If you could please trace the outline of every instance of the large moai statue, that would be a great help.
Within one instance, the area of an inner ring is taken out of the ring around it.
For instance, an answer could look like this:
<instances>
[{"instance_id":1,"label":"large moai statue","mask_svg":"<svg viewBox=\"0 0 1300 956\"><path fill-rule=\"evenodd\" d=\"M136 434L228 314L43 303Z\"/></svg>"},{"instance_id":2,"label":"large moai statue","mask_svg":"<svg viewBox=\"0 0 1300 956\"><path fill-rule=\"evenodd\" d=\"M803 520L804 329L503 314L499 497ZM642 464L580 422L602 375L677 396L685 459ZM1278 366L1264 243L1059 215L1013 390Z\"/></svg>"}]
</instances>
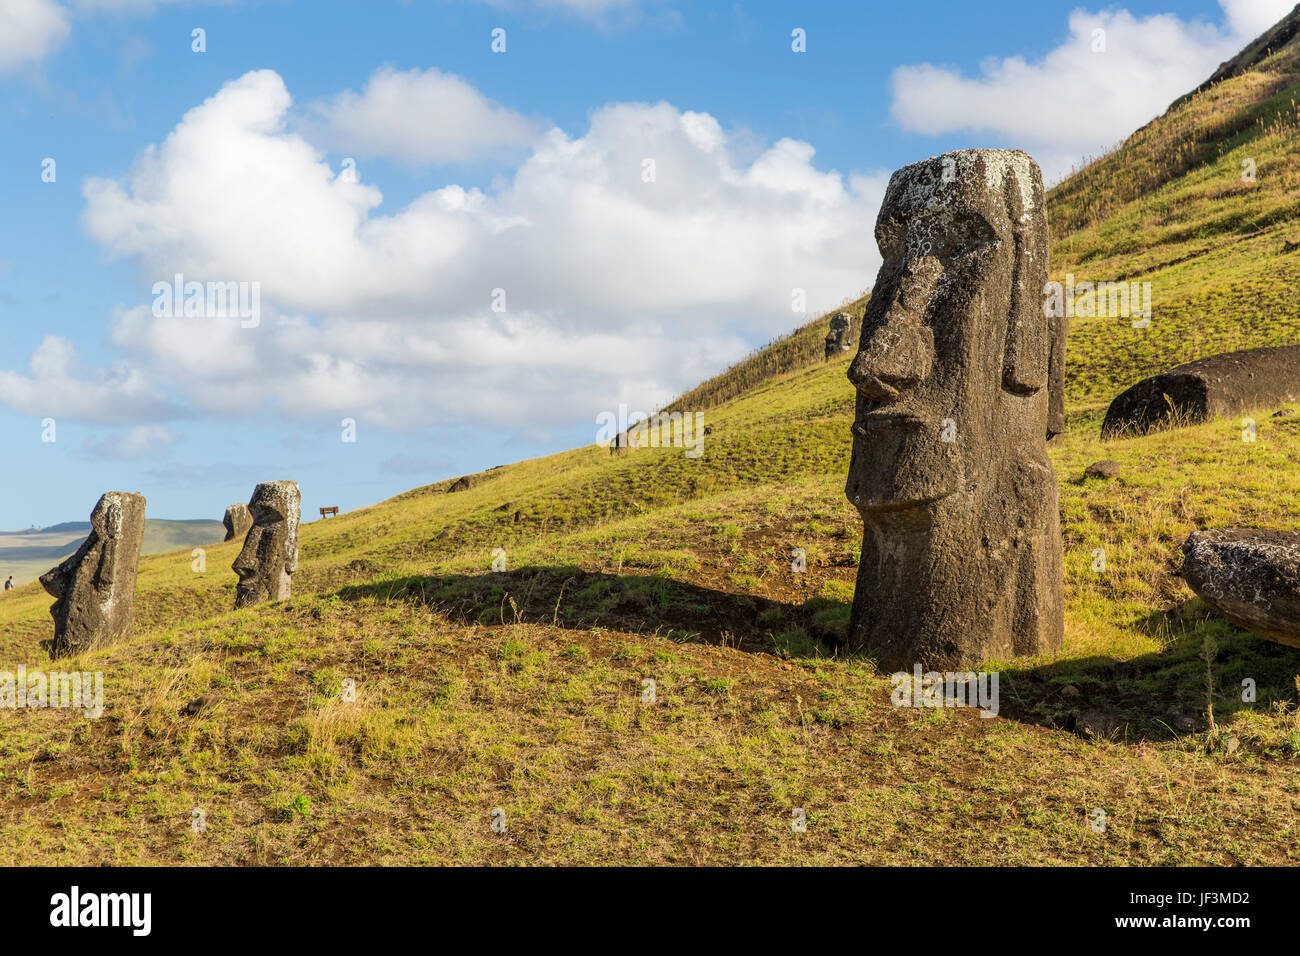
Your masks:
<instances>
[{"instance_id":1,"label":"large moai statue","mask_svg":"<svg viewBox=\"0 0 1300 956\"><path fill-rule=\"evenodd\" d=\"M273 481L258 484L248 504L252 522L240 554L231 566L240 578L236 591L236 609L266 601L288 599L291 594L291 576L297 569L301 495L297 483L292 481Z\"/></svg>"},{"instance_id":2,"label":"large moai statue","mask_svg":"<svg viewBox=\"0 0 1300 956\"><path fill-rule=\"evenodd\" d=\"M964 149L908 166L892 175L875 230L884 260L863 320L859 349L847 374L857 390L852 453L845 494L863 516L864 538L847 642L851 651L875 653L883 670L966 669L985 660L1059 649L1063 635L1063 569L1056 480L1046 449L1046 439L1063 430L1064 320L1046 317L1043 302L1048 265L1048 235L1041 171L1029 156L1018 151Z\"/></svg>"},{"instance_id":3,"label":"large moai statue","mask_svg":"<svg viewBox=\"0 0 1300 956\"><path fill-rule=\"evenodd\" d=\"M247 505L240 503L230 505L226 510L222 522L226 530L224 541L229 541L245 536L253 523L252 517Z\"/></svg>"},{"instance_id":4,"label":"large moai statue","mask_svg":"<svg viewBox=\"0 0 1300 956\"><path fill-rule=\"evenodd\" d=\"M133 631L133 604L139 558L144 534L146 501L141 494L108 491L100 498L90 516L92 529L76 553L40 577L41 584L56 600L49 610L56 626L53 640L45 643L52 658L69 656L130 638Z\"/></svg>"}]
</instances>

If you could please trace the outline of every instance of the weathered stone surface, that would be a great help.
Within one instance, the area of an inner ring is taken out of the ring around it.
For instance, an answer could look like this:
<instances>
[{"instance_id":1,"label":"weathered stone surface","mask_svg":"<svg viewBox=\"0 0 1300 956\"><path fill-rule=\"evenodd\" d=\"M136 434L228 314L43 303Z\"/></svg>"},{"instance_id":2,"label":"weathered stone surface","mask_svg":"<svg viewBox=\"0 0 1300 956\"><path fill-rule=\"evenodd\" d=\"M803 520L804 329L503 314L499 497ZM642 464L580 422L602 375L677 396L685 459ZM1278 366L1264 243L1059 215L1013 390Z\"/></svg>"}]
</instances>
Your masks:
<instances>
[{"instance_id":1,"label":"weathered stone surface","mask_svg":"<svg viewBox=\"0 0 1300 956\"><path fill-rule=\"evenodd\" d=\"M851 334L852 316L845 312L840 312L832 316L829 325L829 331L824 341L825 345L825 358L829 359L843 351L847 351L851 348L852 342Z\"/></svg>"},{"instance_id":2,"label":"weathered stone surface","mask_svg":"<svg viewBox=\"0 0 1300 956\"><path fill-rule=\"evenodd\" d=\"M1087 467L1084 472L1084 476L1089 478L1112 479L1119 477L1121 468L1118 462L1111 460L1104 460L1095 462Z\"/></svg>"},{"instance_id":3,"label":"weathered stone surface","mask_svg":"<svg viewBox=\"0 0 1300 956\"><path fill-rule=\"evenodd\" d=\"M236 591L235 607L240 608L269 600L284 600L291 596L291 576L297 569L301 495L297 483L292 481L274 481L257 484L248 506L253 522L247 533L242 551L232 566L240 578Z\"/></svg>"},{"instance_id":4,"label":"weathered stone surface","mask_svg":"<svg viewBox=\"0 0 1300 956\"><path fill-rule=\"evenodd\" d=\"M1041 299L1047 278L1048 240L1041 171L1029 156L1019 151L969 150L946 154L903 168L892 176L875 229L884 260L863 320L859 348L848 374L857 391L852 454L845 494L863 516L864 540L847 642L849 650L874 653L885 670L966 668L990 657L1040 653L1060 648L1063 634L1063 573L1056 482L1045 444L1054 423L1063 424L1064 320L1045 317Z\"/></svg>"},{"instance_id":5,"label":"weathered stone surface","mask_svg":"<svg viewBox=\"0 0 1300 956\"><path fill-rule=\"evenodd\" d=\"M1191 534L1183 545L1184 561L1181 573L1190 587L1208 604L1233 623L1275 642L1300 648L1300 532L1245 528L1205 530Z\"/></svg>"},{"instance_id":6,"label":"weathered stone surface","mask_svg":"<svg viewBox=\"0 0 1300 956\"><path fill-rule=\"evenodd\" d=\"M223 524L226 530L224 541L228 541L244 537L253 522L247 505L240 503L230 505L226 510L223 519Z\"/></svg>"},{"instance_id":7,"label":"weathered stone surface","mask_svg":"<svg viewBox=\"0 0 1300 956\"><path fill-rule=\"evenodd\" d=\"M127 639L133 632L133 608L138 562L144 534L146 501L144 497L135 493L109 492L101 497L91 513L91 532L74 555L40 577L44 589L57 600L49 609L56 625L53 640L44 643L52 657L68 656Z\"/></svg>"},{"instance_id":8,"label":"weathered stone surface","mask_svg":"<svg viewBox=\"0 0 1300 956\"><path fill-rule=\"evenodd\" d=\"M1140 381L1116 397L1109 407L1101 429L1102 438L1122 437L1198 423L1222 416L1231 416L1254 409L1300 400L1300 346L1283 346L1220 354L1197 360Z\"/></svg>"}]
</instances>

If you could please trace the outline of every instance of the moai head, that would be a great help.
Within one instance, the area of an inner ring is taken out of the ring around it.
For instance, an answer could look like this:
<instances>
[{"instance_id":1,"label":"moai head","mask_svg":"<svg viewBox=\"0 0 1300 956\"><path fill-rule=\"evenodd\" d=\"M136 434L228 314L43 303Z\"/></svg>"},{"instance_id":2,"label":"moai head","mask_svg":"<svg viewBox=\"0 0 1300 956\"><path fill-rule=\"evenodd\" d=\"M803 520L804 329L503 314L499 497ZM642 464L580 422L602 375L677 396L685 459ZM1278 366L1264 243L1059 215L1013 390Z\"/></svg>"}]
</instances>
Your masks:
<instances>
[{"instance_id":1,"label":"moai head","mask_svg":"<svg viewBox=\"0 0 1300 956\"><path fill-rule=\"evenodd\" d=\"M1036 601L1034 594L1006 595L979 568L1020 574L1018 549L1054 532L1056 492L1045 441L1063 422L1064 326L1043 312L1048 260L1047 223L1041 172L1031 158L1019 151L965 149L901 168L891 178L875 229L884 261L863 318L859 350L847 373L857 392L847 496L863 516L866 532L849 643L881 650L891 663L970 662L984 653L1022 653L1025 646L1043 644L1024 633L1034 629L998 602ZM904 608L908 574L921 586L933 579L935 589L915 608ZM964 639L958 631L986 626L995 632L1014 617L1016 637L994 632ZM983 625L971 609L980 606L998 609ZM1041 567L1030 576L1059 578L1059 534L1056 571ZM975 589L968 608L954 590ZM952 633L941 621L952 614Z\"/></svg>"},{"instance_id":2,"label":"moai head","mask_svg":"<svg viewBox=\"0 0 1300 956\"><path fill-rule=\"evenodd\" d=\"M102 495L91 514L91 531L75 554L41 576L40 583L56 600L50 609L55 625L54 639L45 644L52 657L67 656L129 638L133 630L133 603L138 563L145 525L145 498L139 494L110 492Z\"/></svg>"},{"instance_id":3,"label":"moai head","mask_svg":"<svg viewBox=\"0 0 1300 956\"><path fill-rule=\"evenodd\" d=\"M223 524L226 530L224 541L230 541L245 536L252 523L252 517L247 505L241 502L231 505L227 508L223 517Z\"/></svg>"},{"instance_id":4,"label":"moai head","mask_svg":"<svg viewBox=\"0 0 1300 956\"><path fill-rule=\"evenodd\" d=\"M268 600L284 600L291 596L291 576L297 569L301 495L297 483L292 481L274 481L257 484L248 506L253 522L247 533L242 551L231 567L240 576L236 592L236 607L241 608Z\"/></svg>"},{"instance_id":5,"label":"moai head","mask_svg":"<svg viewBox=\"0 0 1300 956\"><path fill-rule=\"evenodd\" d=\"M851 346L850 330L853 316L845 312L837 312L830 320L828 333L825 339L825 357L828 359L842 351L847 351Z\"/></svg>"},{"instance_id":6,"label":"moai head","mask_svg":"<svg viewBox=\"0 0 1300 956\"><path fill-rule=\"evenodd\" d=\"M1050 428L1048 404L1058 410L1064 340L1043 313L1043 291L1047 276L1047 229L1041 173L1031 158L1019 151L965 150L904 167L892 176L875 229L884 261L864 316L860 349L848 373L858 393L854 426L854 463L847 488L849 499L863 511L932 501L962 489L963 481L999 468L1011 447L1038 447Z\"/></svg>"}]
</instances>

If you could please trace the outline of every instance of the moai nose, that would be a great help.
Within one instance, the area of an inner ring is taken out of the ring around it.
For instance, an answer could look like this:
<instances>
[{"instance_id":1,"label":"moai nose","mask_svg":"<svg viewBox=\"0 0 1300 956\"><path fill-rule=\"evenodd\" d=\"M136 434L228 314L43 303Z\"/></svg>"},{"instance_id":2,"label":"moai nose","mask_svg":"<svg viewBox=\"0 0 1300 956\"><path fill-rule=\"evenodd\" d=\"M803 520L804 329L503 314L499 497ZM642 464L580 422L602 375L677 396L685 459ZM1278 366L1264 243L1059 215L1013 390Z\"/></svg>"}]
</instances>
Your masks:
<instances>
[{"instance_id":1,"label":"moai nose","mask_svg":"<svg viewBox=\"0 0 1300 956\"><path fill-rule=\"evenodd\" d=\"M933 331L908 317L902 317L897 320L889 320L864 343L848 372L848 377L860 393L872 401L880 402L893 401L902 392L912 388L929 376L934 362Z\"/></svg>"},{"instance_id":2,"label":"moai nose","mask_svg":"<svg viewBox=\"0 0 1300 956\"><path fill-rule=\"evenodd\" d=\"M942 270L941 264L933 256L908 261L894 290L882 324L869 334L864 331L862 347L849 369L848 377L861 394L873 401L884 402L897 398L900 392L911 388L930 375L934 360L934 334L926 321L926 313Z\"/></svg>"}]
</instances>

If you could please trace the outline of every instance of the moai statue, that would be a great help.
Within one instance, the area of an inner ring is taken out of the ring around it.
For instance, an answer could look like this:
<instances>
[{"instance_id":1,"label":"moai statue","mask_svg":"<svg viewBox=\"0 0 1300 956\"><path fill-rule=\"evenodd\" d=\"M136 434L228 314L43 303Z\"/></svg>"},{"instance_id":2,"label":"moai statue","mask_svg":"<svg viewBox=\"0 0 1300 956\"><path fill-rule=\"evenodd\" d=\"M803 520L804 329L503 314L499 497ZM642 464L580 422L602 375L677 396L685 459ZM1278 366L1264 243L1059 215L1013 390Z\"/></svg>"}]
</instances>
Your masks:
<instances>
[{"instance_id":1,"label":"moai statue","mask_svg":"<svg viewBox=\"0 0 1300 956\"><path fill-rule=\"evenodd\" d=\"M850 650L875 653L882 670L966 669L985 660L1053 651L1063 639L1063 569L1056 480L1046 449L1046 440L1063 429L1063 369L1067 328L1062 320L1047 317L1042 303L1048 268L1048 234L1041 169L1022 151L964 149L908 166L892 175L875 230L884 260L863 319L859 347L848 374L857 391L852 453L845 493L864 518L864 539L847 641Z\"/></svg>"},{"instance_id":2,"label":"moai statue","mask_svg":"<svg viewBox=\"0 0 1300 956\"><path fill-rule=\"evenodd\" d=\"M235 606L241 608L269 600L284 600L291 596L291 576L297 569L301 495L297 483L292 481L273 481L258 484L247 506L253 522L247 533L242 551L231 567L239 576Z\"/></svg>"},{"instance_id":3,"label":"moai statue","mask_svg":"<svg viewBox=\"0 0 1300 956\"><path fill-rule=\"evenodd\" d=\"M54 639L43 643L52 658L74 655L104 645L129 639L133 632L133 604L138 564L144 534L146 501L143 495L109 491L100 498L90 516L92 529L76 553L40 577L41 584L56 601L49 609L55 625Z\"/></svg>"},{"instance_id":4,"label":"moai statue","mask_svg":"<svg viewBox=\"0 0 1300 956\"><path fill-rule=\"evenodd\" d=\"M231 504L226 510L223 519L223 524L226 530L224 541L229 541L245 536L253 522L248 506L242 503Z\"/></svg>"},{"instance_id":5,"label":"moai statue","mask_svg":"<svg viewBox=\"0 0 1300 956\"><path fill-rule=\"evenodd\" d=\"M829 324L829 332L825 339L825 358L828 360L840 352L849 350L852 344L850 332L852 318L850 314L843 312L838 312L832 317Z\"/></svg>"}]
</instances>

